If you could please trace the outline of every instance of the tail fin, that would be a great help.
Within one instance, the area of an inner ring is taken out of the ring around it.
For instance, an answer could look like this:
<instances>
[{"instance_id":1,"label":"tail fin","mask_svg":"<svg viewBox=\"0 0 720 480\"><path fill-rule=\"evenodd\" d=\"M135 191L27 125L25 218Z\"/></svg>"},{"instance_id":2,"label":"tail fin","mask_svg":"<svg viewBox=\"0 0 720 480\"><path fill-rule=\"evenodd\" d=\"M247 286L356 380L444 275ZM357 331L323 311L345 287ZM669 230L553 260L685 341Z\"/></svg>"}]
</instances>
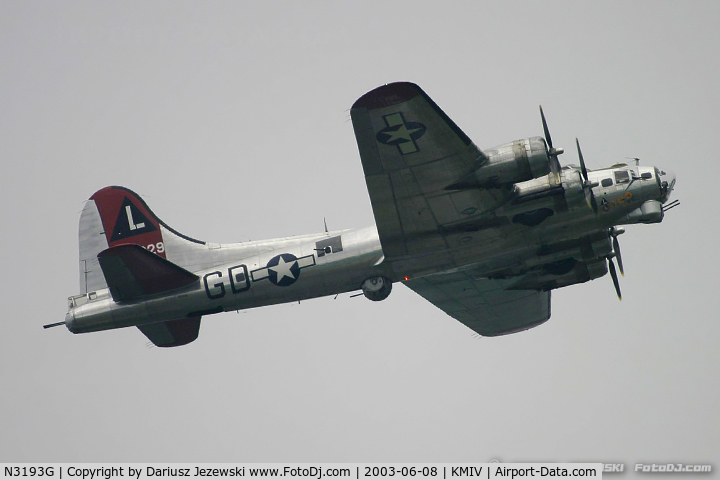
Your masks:
<instances>
[{"instance_id":1,"label":"tail fin","mask_svg":"<svg viewBox=\"0 0 720 480\"><path fill-rule=\"evenodd\" d=\"M98 255L102 250L121 245L138 245L159 256L185 267L183 259L187 258L188 251L205 245L206 243L181 234L170 227L157 217L143 200L134 192L124 187L110 186L95 192L86 203L81 215L79 228L80 278L80 291L84 293L108 287L98 260Z\"/></svg>"}]
</instances>

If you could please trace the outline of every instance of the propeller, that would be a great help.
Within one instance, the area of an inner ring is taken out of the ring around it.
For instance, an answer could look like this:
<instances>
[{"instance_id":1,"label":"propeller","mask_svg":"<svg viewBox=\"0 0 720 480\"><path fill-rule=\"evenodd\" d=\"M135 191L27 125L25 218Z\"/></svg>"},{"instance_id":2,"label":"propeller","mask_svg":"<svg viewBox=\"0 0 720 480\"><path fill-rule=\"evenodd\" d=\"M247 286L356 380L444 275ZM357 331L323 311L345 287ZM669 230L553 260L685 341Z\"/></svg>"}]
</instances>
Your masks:
<instances>
[{"instance_id":1,"label":"propeller","mask_svg":"<svg viewBox=\"0 0 720 480\"><path fill-rule=\"evenodd\" d=\"M592 189L593 187L599 185L595 182L589 182L588 174L582 153L580 147L578 139L576 137L576 143L583 181L583 188L586 202L589 208L591 208L596 215L598 212L598 208Z\"/></svg>"},{"instance_id":2,"label":"propeller","mask_svg":"<svg viewBox=\"0 0 720 480\"><path fill-rule=\"evenodd\" d=\"M622 259L618 240L617 239L618 235L625 233L625 229L621 227L612 227L610 230L610 234L613 239L613 250L615 253L620 273L624 276L624 272Z\"/></svg>"},{"instance_id":3,"label":"propeller","mask_svg":"<svg viewBox=\"0 0 720 480\"><path fill-rule=\"evenodd\" d=\"M614 254L611 254L606 258L608 263L608 267L615 289L619 300L622 300L622 296L619 284L619 282L615 266L613 260Z\"/></svg>"},{"instance_id":4,"label":"propeller","mask_svg":"<svg viewBox=\"0 0 720 480\"><path fill-rule=\"evenodd\" d=\"M624 272L621 254L617 237L625 232L624 227L613 227L609 229L609 234L612 238L613 251L606 257L608 264L608 268L619 300L622 300L622 296L619 284L617 273L613 259L616 259L620 272L624 277Z\"/></svg>"},{"instance_id":5,"label":"propeller","mask_svg":"<svg viewBox=\"0 0 720 480\"><path fill-rule=\"evenodd\" d=\"M551 171L553 174L556 183L560 183L560 173L561 167L557 156L565 152L563 148L554 148L542 107L540 105L540 110L544 133L546 144L547 153L550 165Z\"/></svg>"}]
</instances>

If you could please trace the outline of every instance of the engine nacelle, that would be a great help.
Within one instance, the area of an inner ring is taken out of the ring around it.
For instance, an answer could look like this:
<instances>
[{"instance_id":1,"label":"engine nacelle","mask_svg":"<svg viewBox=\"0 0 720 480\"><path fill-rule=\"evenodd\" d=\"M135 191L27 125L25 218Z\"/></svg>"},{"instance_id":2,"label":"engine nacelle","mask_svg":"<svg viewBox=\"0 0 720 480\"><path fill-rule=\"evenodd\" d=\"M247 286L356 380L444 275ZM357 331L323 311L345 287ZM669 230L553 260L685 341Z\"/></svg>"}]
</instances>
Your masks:
<instances>
[{"instance_id":1,"label":"engine nacelle","mask_svg":"<svg viewBox=\"0 0 720 480\"><path fill-rule=\"evenodd\" d=\"M604 276L608 271L607 263L605 258L598 259L586 262L575 261L572 257L568 259L544 266L541 271L533 275L529 275L514 284L509 288L516 289L538 290L547 291L575 284L583 283Z\"/></svg>"},{"instance_id":2,"label":"engine nacelle","mask_svg":"<svg viewBox=\"0 0 720 480\"><path fill-rule=\"evenodd\" d=\"M380 276L375 277L370 277L363 282L361 286L363 294L370 300L375 301L381 301L388 297L392 289L392 283L390 279Z\"/></svg>"},{"instance_id":3,"label":"engine nacelle","mask_svg":"<svg viewBox=\"0 0 720 480\"><path fill-rule=\"evenodd\" d=\"M556 270L555 265L562 269L561 265L568 265L567 261L588 262L605 258L612 253L612 239L607 231L602 231L585 237L579 241L575 240L563 242L555 244L542 246L538 251L536 256L526 262L526 266L530 268L537 268L539 267L548 272Z\"/></svg>"},{"instance_id":4,"label":"engine nacelle","mask_svg":"<svg viewBox=\"0 0 720 480\"><path fill-rule=\"evenodd\" d=\"M543 286L543 290L549 290L563 287L575 284L582 283L604 276L608 272L607 261L604 258L588 262L577 262L574 268L568 274L557 277Z\"/></svg>"},{"instance_id":5,"label":"engine nacelle","mask_svg":"<svg viewBox=\"0 0 720 480\"><path fill-rule=\"evenodd\" d=\"M531 137L502 145L484 152L487 158L474 172L457 182L453 187L462 188L471 188L476 187L491 188L525 181L547 175L551 170L545 142L542 137Z\"/></svg>"}]
</instances>

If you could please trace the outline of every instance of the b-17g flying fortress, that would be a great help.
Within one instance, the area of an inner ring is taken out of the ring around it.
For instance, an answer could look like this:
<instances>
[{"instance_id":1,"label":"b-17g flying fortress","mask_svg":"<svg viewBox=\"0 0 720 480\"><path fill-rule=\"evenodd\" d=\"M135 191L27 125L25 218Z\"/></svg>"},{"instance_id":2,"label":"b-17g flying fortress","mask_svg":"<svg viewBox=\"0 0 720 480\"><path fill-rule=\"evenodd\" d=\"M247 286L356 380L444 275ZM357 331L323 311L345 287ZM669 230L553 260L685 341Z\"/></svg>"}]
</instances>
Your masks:
<instances>
[{"instance_id":1,"label":"b-17g flying fortress","mask_svg":"<svg viewBox=\"0 0 720 480\"><path fill-rule=\"evenodd\" d=\"M665 212L679 203L668 201L676 181L672 172L634 162L588 171L578 141L579 166L561 166L557 158L564 150L554 146L541 108L544 137L529 137L482 150L415 84L402 82L381 86L361 96L352 107L351 116L377 226L232 244L215 244L184 236L159 219L135 192L115 185L98 190L87 201L80 217L80 294L70 297L65 321L45 326L65 325L73 334L135 326L158 347L182 346L197 339L202 316L359 290L372 301L384 300L391 292L393 284L399 281L480 335L495 336L522 331L540 325L550 317L551 290L599 278L609 273L620 298L617 270L623 272L618 239L626 224L662 222Z\"/></svg>"}]
</instances>

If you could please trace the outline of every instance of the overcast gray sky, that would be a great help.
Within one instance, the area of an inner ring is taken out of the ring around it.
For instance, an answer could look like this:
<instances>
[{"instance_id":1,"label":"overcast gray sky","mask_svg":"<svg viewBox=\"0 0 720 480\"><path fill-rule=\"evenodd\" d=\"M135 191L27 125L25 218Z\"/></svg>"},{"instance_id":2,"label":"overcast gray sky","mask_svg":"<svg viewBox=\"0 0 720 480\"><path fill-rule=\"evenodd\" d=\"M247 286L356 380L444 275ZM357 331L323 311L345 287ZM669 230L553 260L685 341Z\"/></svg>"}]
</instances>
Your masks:
<instances>
[{"instance_id":1,"label":"overcast gray sky","mask_svg":"<svg viewBox=\"0 0 720 480\"><path fill-rule=\"evenodd\" d=\"M0 461L105 462L394 462L577 461L683 463L720 463L719 215L717 210L720 46L719 2L154 2L46 2L0 1L0 231L4 328L0 337ZM610 165L631 156L678 173L675 197L683 201L660 225L632 226L620 237L627 276L620 279L625 299L618 303L609 277L553 292L552 319L540 328L502 338L481 338L399 284L385 302L343 296L204 318L199 341L177 349L150 348L136 328L74 336L62 327L44 331L41 325L64 320L67 297L78 293L77 224L84 200L105 185L124 185L140 193L164 221L189 236L220 243L322 231L325 216L331 229L367 226L374 222L348 111L358 96L383 83L401 80L417 82L481 148L543 133L537 107L543 105L555 144L568 150L560 162L577 163L573 140L579 136L590 169Z\"/></svg>"}]
</instances>

